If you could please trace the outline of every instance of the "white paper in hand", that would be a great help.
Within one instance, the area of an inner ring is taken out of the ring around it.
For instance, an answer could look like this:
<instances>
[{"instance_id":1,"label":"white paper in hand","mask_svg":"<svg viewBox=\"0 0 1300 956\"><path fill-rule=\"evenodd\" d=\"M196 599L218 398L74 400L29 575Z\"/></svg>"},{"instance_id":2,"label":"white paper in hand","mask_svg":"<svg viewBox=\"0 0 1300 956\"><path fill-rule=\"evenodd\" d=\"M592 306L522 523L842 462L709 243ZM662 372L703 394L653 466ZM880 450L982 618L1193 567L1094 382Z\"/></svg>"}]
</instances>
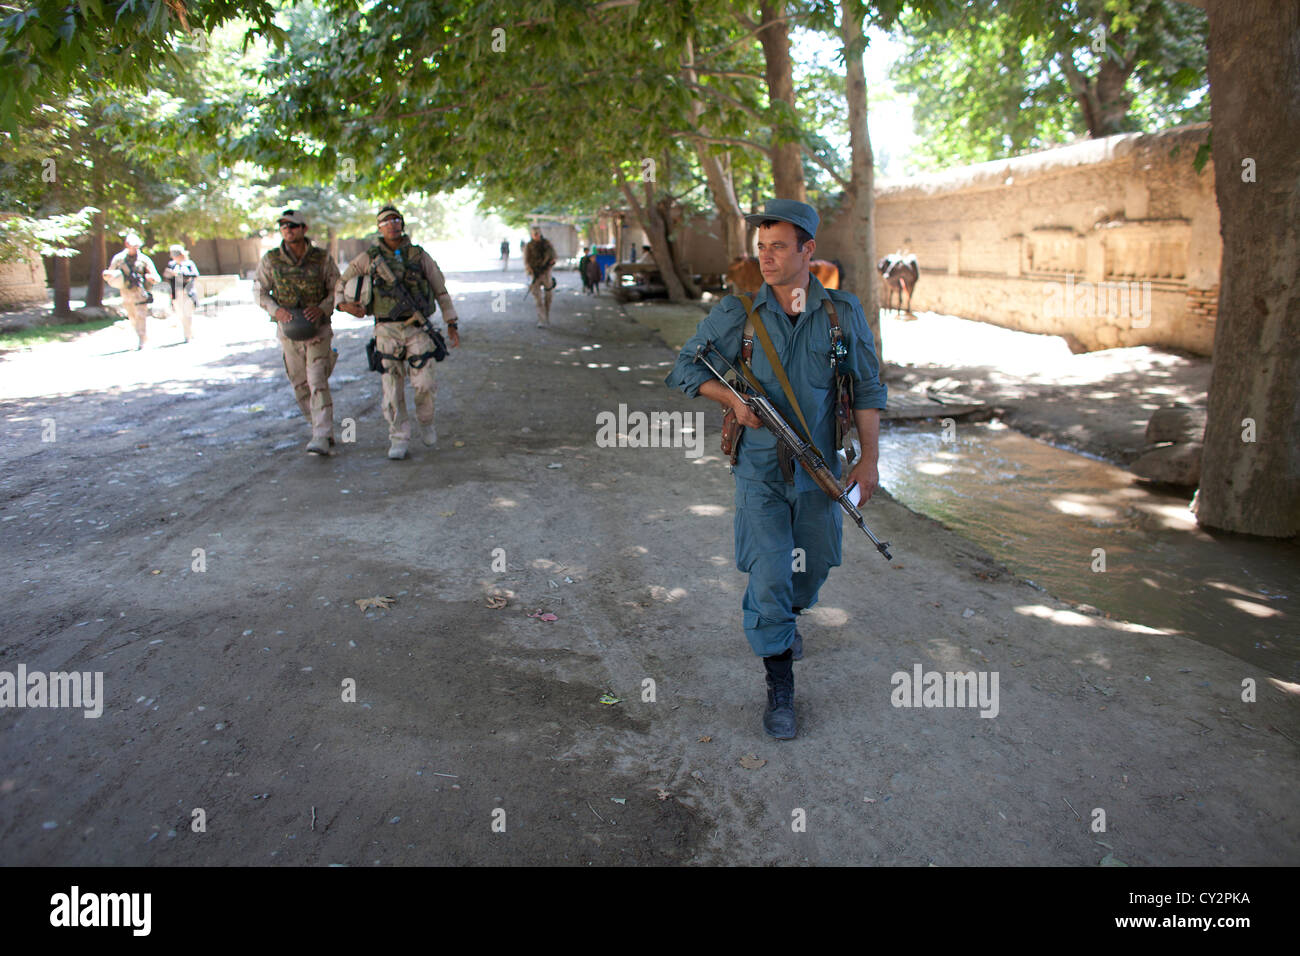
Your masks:
<instances>
[{"instance_id":1,"label":"white paper in hand","mask_svg":"<svg viewBox=\"0 0 1300 956\"><path fill-rule=\"evenodd\" d=\"M861 492L858 483L855 482L846 489L850 503L856 508L860 505Z\"/></svg>"}]
</instances>

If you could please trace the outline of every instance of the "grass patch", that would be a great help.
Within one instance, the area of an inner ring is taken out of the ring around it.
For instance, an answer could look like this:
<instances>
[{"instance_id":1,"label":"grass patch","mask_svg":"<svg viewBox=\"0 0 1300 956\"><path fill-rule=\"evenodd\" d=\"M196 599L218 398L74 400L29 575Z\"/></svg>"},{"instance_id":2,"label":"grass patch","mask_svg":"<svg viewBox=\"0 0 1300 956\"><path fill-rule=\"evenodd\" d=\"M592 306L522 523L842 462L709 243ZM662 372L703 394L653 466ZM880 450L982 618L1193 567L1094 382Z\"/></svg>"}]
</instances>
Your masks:
<instances>
[{"instance_id":1,"label":"grass patch","mask_svg":"<svg viewBox=\"0 0 1300 956\"><path fill-rule=\"evenodd\" d=\"M105 318L85 322L47 325L4 332L0 332L0 350L22 349L53 341L72 341L80 334L97 330L113 325L120 320L113 318Z\"/></svg>"}]
</instances>

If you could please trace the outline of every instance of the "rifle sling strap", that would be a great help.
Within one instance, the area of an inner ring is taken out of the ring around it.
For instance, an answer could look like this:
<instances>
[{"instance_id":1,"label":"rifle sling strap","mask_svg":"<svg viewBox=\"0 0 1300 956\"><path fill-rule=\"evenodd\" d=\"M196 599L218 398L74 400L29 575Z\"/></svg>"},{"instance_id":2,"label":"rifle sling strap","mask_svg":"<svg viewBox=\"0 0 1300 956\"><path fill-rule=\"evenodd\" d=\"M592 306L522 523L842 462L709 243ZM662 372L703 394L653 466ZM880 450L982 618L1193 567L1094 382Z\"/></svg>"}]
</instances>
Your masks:
<instances>
[{"instance_id":1,"label":"rifle sling strap","mask_svg":"<svg viewBox=\"0 0 1300 956\"><path fill-rule=\"evenodd\" d=\"M791 406L795 412L803 429L802 437L819 457L824 457L811 438L811 431L807 423L765 326L760 315L756 311L752 301L746 294L738 297L746 310L747 316L746 335L750 335L751 325L753 331L757 336ZM766 398L766 394L746 365L742 363L741 368L749 382Z\"/></svg>"}]
</instances>

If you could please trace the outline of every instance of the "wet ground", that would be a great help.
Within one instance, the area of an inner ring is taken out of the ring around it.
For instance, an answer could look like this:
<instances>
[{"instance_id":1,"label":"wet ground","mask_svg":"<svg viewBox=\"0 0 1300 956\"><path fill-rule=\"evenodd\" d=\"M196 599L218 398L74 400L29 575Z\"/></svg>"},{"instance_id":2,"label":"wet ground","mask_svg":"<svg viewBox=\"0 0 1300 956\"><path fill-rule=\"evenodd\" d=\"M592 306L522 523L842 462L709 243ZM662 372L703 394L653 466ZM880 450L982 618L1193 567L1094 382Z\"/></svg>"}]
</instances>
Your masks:
<instances>
[{"instance_id":1,"label":"wet ground","mask_svg":"<svg viewBox=\"0 0 1300 956\"><path fill-rule=\"evenodd\" d=\"M1082 612L1027 582L981 548L882 495L868 506L868 521L894 545L890 564L857 534L803 625L808 657L796 668L799 739L776 743L761 733L762 672L738 628L743 579L731 562L731 481L716 453L717 413L661 386L673 354L632 310L580 296L573 274L562 274L552 330L536 330L519 272L451 274L466 344L439 368L439 448L388 462L376 377L364 370L365 324L336 318L335 418L356 433L324 461L302 453L309 431L292 401L267 322L245 305L197 320L195 344L159 321L143 353L122 325L1 360L0 587L7 607L0 670L102 672L105 713L93 720L68 707L0 711L0 834L8 862L85 864L708 863L1068 864L1256 864L1300 861L1294 794L1300 760L1297 687L1264 667L1154 626ZM596 444L598 414L707 411L705 450ZM916 668L999 676L996 717L965 706L898 706L896 677ZM354 602L390 596L387 610Z\"/></svg>"}]
</instances>

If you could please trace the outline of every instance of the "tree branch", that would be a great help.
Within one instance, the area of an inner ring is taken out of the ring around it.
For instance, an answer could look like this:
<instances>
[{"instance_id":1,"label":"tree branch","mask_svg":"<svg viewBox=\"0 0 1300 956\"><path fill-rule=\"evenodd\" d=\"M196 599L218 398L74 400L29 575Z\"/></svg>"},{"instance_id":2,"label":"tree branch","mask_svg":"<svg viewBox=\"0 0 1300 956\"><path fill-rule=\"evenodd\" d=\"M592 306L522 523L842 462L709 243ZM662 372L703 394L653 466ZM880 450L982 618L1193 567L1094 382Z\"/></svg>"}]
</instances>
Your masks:
<instances>
[{"instance_id":1,"label":"tree branch","mask_svg":"<svg viewBox=\"0 0 1300 956\"><path fill-rule=\"evenodd\" d=\"M832 178L844 189L849 188L849 182L843 178L840 174L821 157L804 143L800 140L799 145L802 151L832 176Z\"/></svg>"},{"instance_id":2,"label":"tree branch","mask_svg":"<svg viewBox=\"0 0 1300 956\"><path fill-rule=\"evenodd\" d=\"M771 149L749 141L736 138L710 136L689 130L669 132L668 136L690 139L695 141L719 145L734 145L744 147L760 153L770 159Z\"/></svg>"}]
</instances>

